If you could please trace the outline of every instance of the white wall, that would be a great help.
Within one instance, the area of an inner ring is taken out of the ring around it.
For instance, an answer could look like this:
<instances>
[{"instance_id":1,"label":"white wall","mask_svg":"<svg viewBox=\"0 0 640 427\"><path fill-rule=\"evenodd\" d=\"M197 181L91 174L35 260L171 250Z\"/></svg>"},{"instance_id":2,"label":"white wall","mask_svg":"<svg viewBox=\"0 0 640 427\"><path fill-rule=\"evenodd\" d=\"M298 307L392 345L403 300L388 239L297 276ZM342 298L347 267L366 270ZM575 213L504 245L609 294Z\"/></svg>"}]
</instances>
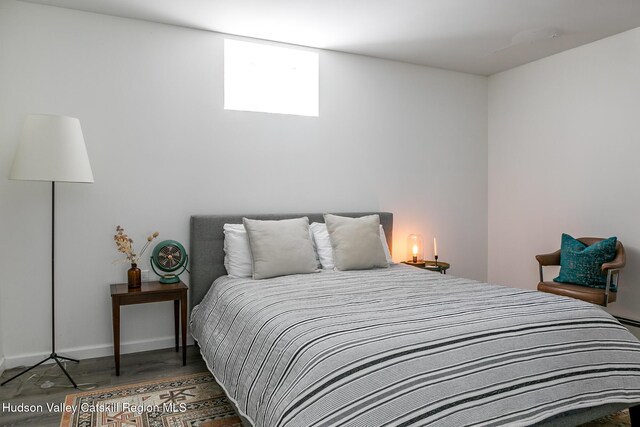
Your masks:
<instances>
[{"instance_id":1,"label":"white wall","mask_svg":"<svg viewBox=\"0 0 640 427\"><path fill-rule=\"evenodd\" d=\"M57 187L57 266L58 352L84 357L112 354L109 283L125 281L125 265L111 263L117 256L112 239L115 225L122 224L138 244L152 230L187 244L190 214L370 210L385 210L395 212L395 260L403 260L407 234L421 232L427 242L437 233L441 260L452 262L452 274L486 280L487 232L487 78L320 50L320 118L223 111L223 35L7 0L0 0L0 173L7 177L25 114L39 112L69 115L80 118L95 177L95 185L60 183ZM0 316L7 366L34 361L49 352L49 286L50 186L46 183L12 181L0 179L0 266L3 276ZM123 351L172 346L171 303L123 307Z\"/></svg>"},{"instance_id":2,"label":"white wall","mask_svg":"<svg viewBox=\"0 0 640 427\"><path fill-rule=\"evenodd\" d=\"M5 361L3 345L3 330L2 317L0 314L0 375L4 372L5 368ZM3 299L2 294L2 287L0 287L0 309L2 309L2 303Z\"/></svg>"},{"instance_id":3,"label":"white wall","mask_svg":"<svg viewBox=\"0 0 640 427\"><path fill-rule=\"evenodd\" d=\"M623 272L618 300L608 311L625 317L639 319L640 291L640 209L638 161L640 155L640 28L492 76L489 82L489 281L534 289L538 281L536 254L550 252L559 248L562 231L575 236L617 236L625 245L628 265Z\"/></svg>"}]
</instances>

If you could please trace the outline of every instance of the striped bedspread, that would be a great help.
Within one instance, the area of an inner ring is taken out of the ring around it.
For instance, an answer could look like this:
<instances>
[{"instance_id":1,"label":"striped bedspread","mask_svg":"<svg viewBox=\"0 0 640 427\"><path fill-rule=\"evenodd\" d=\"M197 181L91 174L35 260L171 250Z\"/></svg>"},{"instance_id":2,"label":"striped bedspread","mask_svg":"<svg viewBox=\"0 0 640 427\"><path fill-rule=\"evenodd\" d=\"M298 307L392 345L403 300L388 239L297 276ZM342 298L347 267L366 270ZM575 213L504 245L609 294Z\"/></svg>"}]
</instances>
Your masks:
<instances>
[{"instance_id":1,"label":"striped bedspread","mask_svg":"<svg viewBox=\"0 0 640 427\"><path fill-rule=\"evenodd\" d=\"M350 272L326 272L261 280L218 278L191 317L193 334L210 369L229 395L256 427L415 426L529 425L566 411L611 403L640 403L640 342L600 307L574 300L533 291L495 286L399 265L386 269Z\"/></svg>"}]
</instances>

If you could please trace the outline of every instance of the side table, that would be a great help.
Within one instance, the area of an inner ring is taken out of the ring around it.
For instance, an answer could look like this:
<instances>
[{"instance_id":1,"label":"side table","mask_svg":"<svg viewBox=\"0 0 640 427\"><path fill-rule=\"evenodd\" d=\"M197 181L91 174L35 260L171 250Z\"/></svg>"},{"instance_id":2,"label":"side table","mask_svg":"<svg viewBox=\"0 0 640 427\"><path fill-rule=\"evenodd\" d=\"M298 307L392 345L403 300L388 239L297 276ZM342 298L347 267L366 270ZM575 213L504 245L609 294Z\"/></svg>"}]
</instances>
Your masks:
<instances>
[{"instance_id":1,"label":"side table","mask_svg":"<svg viewBox=\"0 0 640 427\"><path fill-rule=\"evenodd\" d=\"M442 274L446 274L447 270L450 268L450 264L445 262L439 261L437 262L437 266L435 261L427 260L415 263L408 261L404 261L401 263L419 268L441 273Z\"/></svg>"},{"instance_id":2,"label":"side table","mask_svg":"<svg viewBox=\"0 0 640 427\"><path fill-rule=\"evenodd\" d=\"M120 306L127 305L167 301L174 301L175 346L176 353L179 351L179 324L181 324L183 366L186 365L187 312L187 292L188 288L185 284L181 282L173 284L162 284L157 281L151 282L143 282L141 288L130 289L127 283L121 284L111 284L112 313L114 354L116 372L116 376L120 376Z\"/></svg>"}]
</instances>

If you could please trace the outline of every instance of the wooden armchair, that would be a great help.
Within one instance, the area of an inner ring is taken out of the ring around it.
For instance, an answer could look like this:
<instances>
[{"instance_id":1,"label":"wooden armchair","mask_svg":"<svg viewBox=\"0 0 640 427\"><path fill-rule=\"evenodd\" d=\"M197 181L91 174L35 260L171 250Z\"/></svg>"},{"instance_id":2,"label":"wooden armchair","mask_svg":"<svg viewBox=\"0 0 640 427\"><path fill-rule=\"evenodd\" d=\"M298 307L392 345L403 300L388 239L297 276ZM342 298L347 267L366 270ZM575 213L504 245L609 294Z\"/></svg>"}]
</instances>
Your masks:
<instances>
[{"instance_id":1,"label":"wooden armchair","mask_svg":"<svg viewBox=\"0 0 640 427\"><path fill-rule=\"evenodd\" d=\"M543 266L559 266L561 254L560 250L548 254L536 255L539 266L540 281L537 287L539 291L571 297L606 307L608 303L616 301L618 280L620 271L625 265L626 261L626 257L624 248L621 242L617 240L616 247L616 256L612 261L602 264L601 269L607 276L605 289L593 288L575 284L551 282L545 281L543 275ZM584 237L576 239L588 246L589 246L604 239L601 238Z\"/></svg>"}]
</instances>

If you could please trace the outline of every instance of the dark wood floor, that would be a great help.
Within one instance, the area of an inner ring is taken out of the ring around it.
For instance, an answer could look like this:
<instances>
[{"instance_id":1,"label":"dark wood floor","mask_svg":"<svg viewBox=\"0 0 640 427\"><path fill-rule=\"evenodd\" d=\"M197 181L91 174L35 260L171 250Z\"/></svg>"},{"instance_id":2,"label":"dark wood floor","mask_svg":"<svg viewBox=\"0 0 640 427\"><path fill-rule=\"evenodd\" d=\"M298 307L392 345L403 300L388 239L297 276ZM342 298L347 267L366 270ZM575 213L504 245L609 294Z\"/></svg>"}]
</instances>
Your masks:
<instances>
[{"instance_id":1,"label":"dark wood floor","mask_svg":"<svg viewBox=\"0 0 640 427\"><path fill-rule=\"evenodd\" d=\"M59 426L61 415L57 413L49 413L46 409L46 403L63 403L67 394L99 388L185 374L208 371L197 347L189 346L187 354L187 366L182 366L182 352L176 353L174 349L168 349L121 355L121 375L116 378L113 356L83 360L78 364L69 362L66 366L70 374L79 385L79 390L74 389L57 365L43 365L14 380L0 388L0 426L36 426L40 427ZM1 411L4 403L18 405L22 403L30 405L39 404L44 406L44 411L37 413L10 413ZM4 372L0 378L1 383L21 370L16 368Z\"/></svg>"}]
</instances>

